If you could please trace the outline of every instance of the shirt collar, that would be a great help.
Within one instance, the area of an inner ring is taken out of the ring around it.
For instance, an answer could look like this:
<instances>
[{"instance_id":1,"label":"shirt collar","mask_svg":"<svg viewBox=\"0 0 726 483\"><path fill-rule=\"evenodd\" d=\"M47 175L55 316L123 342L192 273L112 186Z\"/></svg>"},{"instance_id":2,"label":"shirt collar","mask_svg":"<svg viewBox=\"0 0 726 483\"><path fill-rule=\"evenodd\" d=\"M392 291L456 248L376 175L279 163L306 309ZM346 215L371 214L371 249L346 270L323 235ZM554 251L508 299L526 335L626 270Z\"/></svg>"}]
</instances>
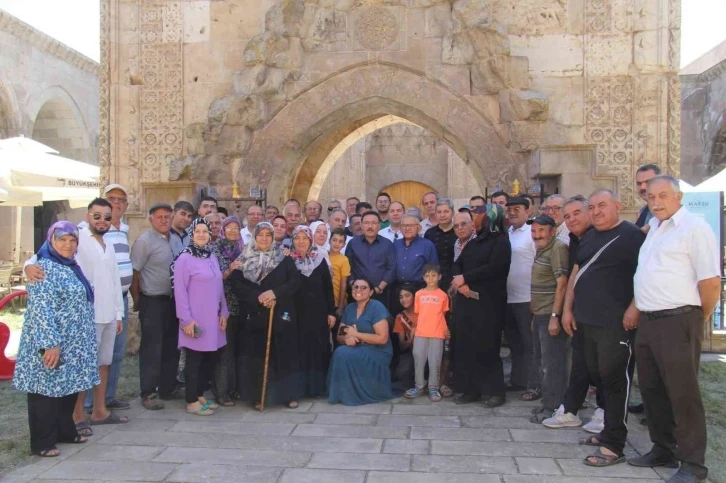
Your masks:
<instances>
[{"instance_id":1,"label":"shirt collar","mask_svg":"<svg viewBox=\"0 0 726 483\"><path fill-rule=\"evenodd\" d=\"M685 206L681 206L678 211L669 218L675 226L678 226L686 215L688 213L689 213ZM660 222L654 215L648 223L652 225L656 228L664 223L669 220L664 220L664 222Z\"/></svg>"},{"instance_id":2,"label":"shirt collar","mask_svg":"<svg viewBox=\"0 0 726 483\"><path fill-rule=\"evenodd\" d=\"M509 230L510 233L512 233L520 231L524 231L531 225L527 225L527 223L524 223L520 228L516 228L512 225L510 225Z\"/></svg>"},{"instance_id":3,"label":"shirt collar","mask_svg":"<svg viewBox=\"0 0 726 483\"><path fill-rule=\"evenodd\" d=\"M188 232L185 230L184 229L181 233L177 232L173 227L170 229L170 233L176 234L178 236L183 240L186 236L190 236L189 232Z\"/></svg>"},{"instance_id":4,"label":"shirt collar","mask_svg":"<svg viewBox=\"0 0 726 483\"><path fill-rule=\"evenodd\" d=\"M168 240L170 236L166 235L165 235L159 232L152 227L150 230L156 237L166 239L164 240ZM172 229L173 231L173 228Z\"/></svg>"}]
</instances>

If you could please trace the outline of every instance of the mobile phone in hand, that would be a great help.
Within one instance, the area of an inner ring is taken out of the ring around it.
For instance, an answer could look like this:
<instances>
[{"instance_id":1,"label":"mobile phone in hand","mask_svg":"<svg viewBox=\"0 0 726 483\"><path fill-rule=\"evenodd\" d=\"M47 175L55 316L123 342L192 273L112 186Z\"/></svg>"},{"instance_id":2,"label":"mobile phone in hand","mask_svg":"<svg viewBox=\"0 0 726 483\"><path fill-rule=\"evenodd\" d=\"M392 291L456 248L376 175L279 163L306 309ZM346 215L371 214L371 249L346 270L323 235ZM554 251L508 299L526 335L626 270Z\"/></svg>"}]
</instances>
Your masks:
<instances>
[{"instance_id":1,"label":"mobile phone in hand","mask_svg":"<svg viewBox=\"0 0 726 483\"><path fill-rule=\"evenodd\" d=\"M55 368L56 369L60 367L60 366L64 364L64 361L62 357L59 357L57 364ZM42 348L40 349L39 350L39 354L42 360L46 351L46 349Z\"/></svg>"}]
</instances>

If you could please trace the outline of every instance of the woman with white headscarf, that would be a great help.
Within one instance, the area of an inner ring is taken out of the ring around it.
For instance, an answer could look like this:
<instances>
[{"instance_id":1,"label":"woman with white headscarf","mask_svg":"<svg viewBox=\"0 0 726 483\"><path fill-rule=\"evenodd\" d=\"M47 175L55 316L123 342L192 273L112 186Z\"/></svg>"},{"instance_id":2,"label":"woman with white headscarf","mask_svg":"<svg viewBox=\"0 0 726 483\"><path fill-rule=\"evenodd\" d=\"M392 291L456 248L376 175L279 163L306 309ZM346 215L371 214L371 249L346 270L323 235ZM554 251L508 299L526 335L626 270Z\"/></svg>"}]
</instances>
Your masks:
<instances>
[{"instance_id":1,"label":"woman with white headscarf","mask_svg":"<svg viewBox=\"0 0 726 483\"><path fill-rule=\"evenodd\" d=\"M313 237L313 245L319 249L323 249L327 252L331 251L329 242L330 238L330 230L328 225L324 222L320 221L317 221L310 224L310 229L312 233Z\"/></svg>"},{"instance_id":2,"label":"woman with white headscarf","mask_svg":"<svg viewBox=\"0 0 726 483\"><path fill-rule=\"evenodd\" d=\"M238 384L241 399L255 404L259 402L262 383L270 308L274 301L273 328L268 375L266 406L284 404L291 408L299 407L297 401L300 396L300 378L298 344L298 322L295 307L295 297L300 288L300 275L292 259L284 255L280 246L274 242L273 226L267 222L260 222L254 229L254 236L239 258L240 266L230 277L240 302L241 328L239 333Z\"/></svg>"},{"instance_id":3,"label":"woman with white headscarf","mask_svg":"<svg viewBox=\"0 0 726 483\"><path fill-rule=\"evenodd\" d=\"M328 253L324 248L315 246L313 232L307 226L301 225L293 231L293 246L291 250L291 256L303 278L302 286L296 298L296 306L299 319L299 348L303 395L310 397L324 396L326 392L326 380L331 354L331 337L330 330L336 323L334 295Z\"/></svg>"}]
</instances>

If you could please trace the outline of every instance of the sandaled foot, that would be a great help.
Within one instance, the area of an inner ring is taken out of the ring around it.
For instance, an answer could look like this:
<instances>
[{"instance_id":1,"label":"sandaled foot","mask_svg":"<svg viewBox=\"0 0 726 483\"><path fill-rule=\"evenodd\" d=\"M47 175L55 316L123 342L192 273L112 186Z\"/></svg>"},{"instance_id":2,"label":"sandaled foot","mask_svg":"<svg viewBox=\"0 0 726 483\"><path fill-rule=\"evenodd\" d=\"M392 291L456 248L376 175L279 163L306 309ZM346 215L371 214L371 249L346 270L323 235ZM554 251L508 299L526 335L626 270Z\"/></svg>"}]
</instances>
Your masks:
<instances>
[{"instance_id":1,"label":"sandaled foot","mask_svg":"<svg viewBox=\"0 0 726 483\"><path fill-rule=\"evenodd\" d=\"M199 416L212 416L215 412L210 408L206 405L201 405L197 406L198 403L192 405L188 405L186 409L187 413Z\"/></svg>"},{"instance_id":2,"label":"sandaled foot","mask_svg":"<svg viewBox=\"0 0 726 483\"><path fill-rule=\"evenodd\" d=\"M442 385L440 388L440 392L441 394L444 398L448 398L453 396L453 391L450 387L446 385Z\"/></svg>"},{"instance_id":3,"label":"sandaled foot","mask_svg":"<svg viewBox=\"0 0 726 483\"><path fill-rule=\"evenodd\" d=\"M413 387L405 392L404 395L405 398L412 399L420 397L423 393L423 389L421 389L417 387Z\"/></svg>"},{"instance_id":4,"label":"sandaled foot","mask_svg":"<svg viewBox=\"0 0 726 483\"><path fill-rule=\"evenodd\" d=\"M599 447L601 443L599 439L595 436L588 436L588 437L580 439L578 441L580 445L592 446Z\"/></svg>"},{"instance_id":5,"label":"sandaled foot","mask_svg":"<svg viewBox=\"0 0 726 483\"><path fill-rule=\"evenodd\" d=\"M125 416L119 416L114 413L109 413L109 416L104 419L99 420L95 420L91 419L90 421L90 425L103 425L124 424L129 422L129 418Z\"/></svg>"},{"instance_id":6,"label":"sandaled foot","mask_svg":"<svg viewBox=\"0 0 726 483\"><path fill-rule=\"evenodd\" d=\"M53 449L43 450L33 453L38 456L43 457L50 458L57 457L60 455L60 451L56 448L51 448Z\"/></svg>"},{"instance_id":7,"label":"sandaled foot","mask_svg":"<svg viewBox=\"0 0 726 483\"><path fill-rule=\"evenodd\" d=\"M70 441L70 444L83 444L87 442L89 440L85 437L80 435L78 435Z\"/></svg>"},{"instance_id":8,"label":"sandaled foot","mask_svg":"<svg viewBox=\"0 0 726 483\"><path fill-rule=\"evenodd\" d=\"M589 466L598 467L602 467L611 466L617 464L622 463L626 460L624 455L607 454L603 452L603 448L599 447L595 452L584 459L584 464Z\"/></svg>"},{"instance_id":9,"label":"sandaled foot","mask_svg":"<svg viewBox=\"0 0 726 483\"><path fill-rule=\"evenodd\" d=\"M79 435L86 437L90 437L93 436L93 431L87 421L82 421L78 423L76 423L76 429Z\"/></svg>"},{"instance_id":10,"label":"sandaled foot","mask_svg":"<svg viewBox=\"0 0 726 483\"><path fill-rule=\"evenodd\" d=\"M430 400L433 402L438 402L440 401L442 397L440 392L436 389L431 389L429 390Z\"/></svg>"},{"instance_id":11,"label":"sandaled foot","mask_svg":"<svg viewBox=\"0 0 726 483\"><path fill-rule=\"evenodd\" d=\"M541 399L541 390L537 389L530 389L521 394L519 399L522 401L535 401Z\"/></svg>"},{"instance_id":12,"label":"sandaled foot","mask_svg":"<svg viewBox=\"0 0 726 483\"><path fill-rule=\"evenodd\" d=\"M299 406L298 402L294 400L288 403L288 408L295 409L297 409Z\"/></svg>"}]
</instances>

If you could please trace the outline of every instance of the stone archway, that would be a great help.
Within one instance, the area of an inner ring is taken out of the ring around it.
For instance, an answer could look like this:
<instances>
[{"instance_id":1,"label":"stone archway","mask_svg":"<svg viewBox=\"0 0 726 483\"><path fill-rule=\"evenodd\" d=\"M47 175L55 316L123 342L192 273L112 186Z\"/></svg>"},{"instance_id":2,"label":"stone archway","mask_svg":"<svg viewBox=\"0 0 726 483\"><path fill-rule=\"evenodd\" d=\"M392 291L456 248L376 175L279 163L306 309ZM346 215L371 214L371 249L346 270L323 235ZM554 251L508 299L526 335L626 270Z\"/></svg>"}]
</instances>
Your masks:
<instances>
[{"instance_id":1,"label":"stone archway","mask_svg":"<svg viewBox=\"0 0 726 483\"><path fill-rule=\"evenodd\" d=\"M268 200L281 201L287 197L306 197L326 157L337 144L362 125L387 115L394 115L424 127L448 144L466 162L480 186L508 185L516 178L522 178L525 169L507 149L490 119L464 98L441 84L416 72L397 65L379 63L357 65L324 80L287 103L256 135L237 178L242 183L260 184L268 188Z\"/></svg>"},{"instance_id":2,"label":"stone archway","mask_svg":"<svg viewBox=\"0 0 726 483\"><path fill-rule=\"evenodd\" d=\"M87 162L91 160L90 149L90 140L85 121L80 110L74 100L65 90L58 86L54 86L45 91L29 105L32 125L28 131L33 139L57 150L61 156L76 160Z\"/></svg>"}]
</instances>

